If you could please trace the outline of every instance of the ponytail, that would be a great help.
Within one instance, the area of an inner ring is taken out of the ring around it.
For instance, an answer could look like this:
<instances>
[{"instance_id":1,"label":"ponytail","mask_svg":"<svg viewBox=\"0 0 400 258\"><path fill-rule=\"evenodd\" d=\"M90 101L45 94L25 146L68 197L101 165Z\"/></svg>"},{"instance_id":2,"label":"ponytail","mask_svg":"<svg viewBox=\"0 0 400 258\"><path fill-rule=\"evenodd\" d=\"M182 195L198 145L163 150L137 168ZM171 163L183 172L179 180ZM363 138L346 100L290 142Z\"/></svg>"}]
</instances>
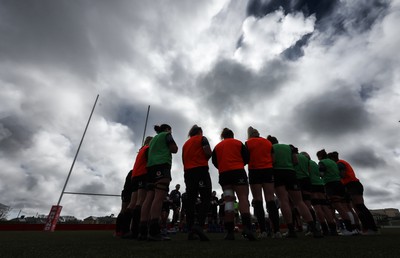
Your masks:
<instances>
[{"instance_id":1,"label":"ponytail","mask_svg":"<svg viewBox=\"0 0 400 258\"><path fill-rule=\"evenodd\" d=\"M154 130L158 133L165 132L163 131L171 130L171 126L170 126L167 124L162 124L161 126L157 125L154 126Z\"/></svg>"}]
</instances>

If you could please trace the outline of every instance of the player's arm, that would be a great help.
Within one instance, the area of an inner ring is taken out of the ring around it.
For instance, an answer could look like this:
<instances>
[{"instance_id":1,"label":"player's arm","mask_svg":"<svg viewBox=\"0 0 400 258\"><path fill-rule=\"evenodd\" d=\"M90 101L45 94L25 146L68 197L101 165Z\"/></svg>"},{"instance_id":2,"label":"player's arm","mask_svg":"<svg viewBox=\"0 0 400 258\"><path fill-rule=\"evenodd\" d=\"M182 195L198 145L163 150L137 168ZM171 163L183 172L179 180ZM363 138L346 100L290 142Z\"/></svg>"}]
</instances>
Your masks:
<instances>
[{"instance_id":1,"label":"player's arm","mask_svg":"<svg viewBox=\"0 0 400 258\"><path fill-rule=\"evenodd\" d=\"M208 140L207 138L203 136L202 139L202 144L203 150L208 160L209 159L210 159L212 155L212 151Z\"/></svg>"},{"instance_id":2,"label":"player's arm","mask_svg":"<svg viewBox=\"0 0 400 258\"><path fill-rule=\"evenodd\" d=\"M167 144L171 153L177 153L178 149L178 147L175 142L171 134L169 132L166 137Z\"/></svg>"},{"instance_id":3,"label":"player's arm","mask_svg":"<svg viewBox=\"0 0 400 258\"><path fill-rule=\"evenodd\" d=\"M339 162L337 165L339 170L339 174L341 178L344 178L346 175L346 167L343 163Z\"/></svg>"}]
</instances>

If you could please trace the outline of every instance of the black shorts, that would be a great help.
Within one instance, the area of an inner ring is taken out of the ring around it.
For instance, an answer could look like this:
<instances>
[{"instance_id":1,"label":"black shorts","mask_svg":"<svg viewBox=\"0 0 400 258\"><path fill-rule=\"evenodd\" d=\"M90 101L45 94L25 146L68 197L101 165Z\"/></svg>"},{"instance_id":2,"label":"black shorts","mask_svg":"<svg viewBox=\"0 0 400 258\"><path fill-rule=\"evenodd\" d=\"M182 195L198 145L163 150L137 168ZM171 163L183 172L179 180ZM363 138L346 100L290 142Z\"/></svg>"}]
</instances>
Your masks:
<instances>
[{"instance_id":1,"label":"black shorts","mask_svg":"<svg viewBox=\"0 0 400 258\"><path fill-rule=\"evenodd\" d=\"M212 189L212 185L210 176L209 171L209 167L205 166L203 167L198 167L186 170L185 169L184 175L184 179L186 187L186 190L191 189L198 190L201 188L206 188L211 190Z\"/></svg>"},{"instance_id":2,"label":"black shorts","mask_svg":"<svg viewBox=\"0 0 400 258\"><path fill-rule=\"evenodd\" d=\"M339 196L344 198L345 196L345 189L343 185L340 181L332 181L334 182L329 182L325 184L325 190L328 197L335 196Z\"/></svg>"},{"instance_id":3,"label":"black shorts","mask_svg":"<svg viewBox=\"0 0 400 258\"><path fill-rule=\"evenodd\" d=\"M273 183L274 182L273 169L271 168L266 168L264 169L249 169L249 181L250 185L255 184Z\"/></svg>"},{"instance_id":4,"label":"black shorts","mask_svg":"<svg viewBox=\"0 0 400 258\"><path fill-rule=\"evenodd\" d=\"M132 178L132 192L135 192L139 190L140 189L146 189L147 181L147 174L142 175L133 177Z\"/></svg>"},{"instance_id":5,"label":"black shorts","mask_svg":"<svg viewBox=\"0 0 400 258\"><path fill-rule=\"evenodd\" d=\"M169 164L160 164L162 165L157 165L149 167L148 166L147 178L147 182L146 189L149 190L154 190L155 184L160 180L165 178L171 180L171 165Z\"/></svg>"},{"instance_id":6,"label":"black shorts","mask_svg":"<svg viewBox=\"0 0 400 258\"><path fill-rule=\"evenodd\" d=\"M298 179L298 183L300 187L301 191L307 192L311 192L311 183L310 178L300 178L302 179Z\"/></svg>"},{"instance_id":7,"label":"black shorts","mask_svg":"<svg viewBox=\"0 0 400 258\"><path fill-rule=\"evenodd\" d=\"M180 213L180 221L184 221L186 214L186 209L182 207Z\"/></svg>"},{"instance_id":8,"label":"black shorts","mask_svg":"<svg viewBox=\"0 0 400 258\"><path fill-rule=\"evenodd\" d=\"M294 170L280 169L274 169L274 173L275 187L285 186L287 190L300 190L296 176L296 172Z\"/></svg>"},{"instance_id":9,"label":"black shorts","mask_svg":"<svg viewBox=\"0 0 400 258\"><path fill-rule=\"evenodd\" d=\"M127 202L128 204L131 200L132 190L132 183L131 178L128 173L128 176L126 177L123 189L121 193L121 198L122 202Z\"/></svg>"},{"instance_id":10,"label":"black shorts","mask_svg":"<svg viewBox=\"0 0 400 258\"><path fill-rule=\"evenodd\" d=\"M351 195L345 190L345 194L344 199L346 203L350 204L352 201Z\"/></svg>"},{"instance_id":11,"label":"black shorts","mask_svg":"<svg viewBox=\"0 0 400 258\"><path fill-rule=\"evenodd\" d=\"M161 208L162 212L164 212L169 214L170 210L170 205L168 204L164 205L163 203L162 208L162 210Z\"/></svg>"},{"instance_id":12,"label":"black shorts","mask_svg":"<svg viewBox=\"0 0 400 258\"><path fill-rule=\"evenodd\" d=\"M128 190L122 190L121 194L121 198L122 202L127 202L128 204L131 200L132 191Z\"/></svg>"},{"instance_id":13,"label":"black shorts","mask_svg":"<svg viewBox=\"0 0 400 258\"><path fill-rule=\"evenodd\" d=\"M238 170L233 170L224 172L219 174L219 183L222 187L226 185L248 185L248 178L245 170L244 169L240 169Z\"/></svg>"},{"instance_id":14,"label":"black shorts","mask_svg":"<svg viewBox=\"0 0 400 258\"><path fill-rule=\"evenodd\" d=\"M325 189L324 185L311 185L311 192L314 193L324 193L325 195Z\"/></svg>"},{"instance_id":15,"label":"black shorts","mask_svg":"<svg viewBox=\"0 0 400 258\"><path fill-rule=\"evenodd\" d=\"M363 195L364 189L362 183L358 181L352 181L345 185L345 188L348 194L349 193L351 195Z\"/></svg>"},{"instance_id":16,"label":"black shorts","mask_svg":"<svg viewBox=\"0 0 400 258\"><path fill-rule=\"evenodd\" d=\"M311 199L311 204L314 205L329 205L327 199Z\"/></svg>"},{"instance_id":17,"label":"black shorts","mask_svg":"<svg viewBox=\"0 0 400 258\"><path fill-rule=\"evenodd\" d=\"M176 210L180 211L179 210L181 206L181 204L179 203L172 203L170 209L174 211Z\"/></svg>"}]
</instances>

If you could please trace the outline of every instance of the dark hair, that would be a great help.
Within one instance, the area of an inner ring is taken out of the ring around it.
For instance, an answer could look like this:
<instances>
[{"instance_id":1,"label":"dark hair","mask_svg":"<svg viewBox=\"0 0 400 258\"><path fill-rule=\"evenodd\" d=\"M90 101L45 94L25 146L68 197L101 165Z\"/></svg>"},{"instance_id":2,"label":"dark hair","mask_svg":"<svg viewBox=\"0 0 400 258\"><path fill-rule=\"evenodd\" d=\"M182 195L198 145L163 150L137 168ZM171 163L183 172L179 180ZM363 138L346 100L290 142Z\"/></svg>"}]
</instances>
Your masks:
<instances>
[{"instance_id":1,"label":"dark hair","mask_svg":"<svg viewBox=\"0 0 400 258\"><path fill-rule=\"evenodd\" d=\"M256 129L251 126L247 128L248 139L249 139L253 137L255 137L255 138L260 136L260 135L257 129Z\"/></svg>"},{"instance_id":2,"label":"dark hair","mask_svg":"<svg viewBox=\"0 0 400 258\"><path fill-rule=\"evenodd\" d=\"M153 138L152 136L147 136L145 139L144 143L142 144L144 145L148 145Z\"/></svg>"},{"instance_id":3,"label":"dark hair","mask_svg":"<svg viewBox=\"0 0 400 258\"><path fill-rule=\"evenodd\" d=\"M221 139L232 138L234 138L234 134L232 130L228 128L224 128L221 134Z\"/></svg>"},{"instance_id":4,"label":"dark hair","mask_svg":"<svg viewBox=\"0 0 400 258\"><path fill-rule=\"evenodd\" d=\"M188 136L191 137L196 135L200 132L202 132L202 128L196 125L196 124L194 125L193 125L191 129L189 131Z\"/></svg>"},{"instance_id":5,"label":"dark hair","mask_svg":"<svg viewBox=\"0 0 400 258\"><path fill-rule=\"evenodd\" d=\"M309 159L311 159L309 154L306 152L304 151L299 154L301 154L308 158Z\"/></svg>"},{"instance_id":6,"label":"dark hair","mask_svg":"<svg viewBox=\"0 0 400 258\"><path fill-rule=\"evenodd\" d=\"M327 154L325 150L326 149L321 149L323 150L318 151L316 154L318 158L325 159L327 158Z\"/></svg>"},{"instance_id":7,"label":"dark hair","mask_svg":"<svg viewBox=\"0 0 400 258\"><path fill-rule=\"evenodd\" d=\"M327 157L332 160L336 162L339 160L339 153L335 151L333 152L331 152L327 154Z\"/></svg>"},{"instance_id":8,"label":"dark hair","mask_svg":"<svg viewBox=\"0 0 400 258\"><path fill-rule=\"evenodd\" d=\"M268 140L273 144L278 144L279 143L277 138L273 136L269 135L267 136L267 140Z\"/></svg>"},{"instance_id":9,"label":"dark hair","mask_svg":"<svg viewBox=\"0 0 400 258\"><path fill-rule=\"evenodd\" d=\"M163 125L158 126L160 125L156 125L155 124L154 129L157 133L163 132L167 130L171 130L171 126L170 126L167 124L161 124Z\"/></svg>"},{"instance_id":10,"label":"dark hair","mask_svg":"<svg viewBox=\"0 0 400 258\"><path fill-rule=\"evenodd\" d=\"M299 153L298 148L297 149L294 145L290 144L290 146L292 150L293 153L298 154Z\"/></svg>"}]
</instances>

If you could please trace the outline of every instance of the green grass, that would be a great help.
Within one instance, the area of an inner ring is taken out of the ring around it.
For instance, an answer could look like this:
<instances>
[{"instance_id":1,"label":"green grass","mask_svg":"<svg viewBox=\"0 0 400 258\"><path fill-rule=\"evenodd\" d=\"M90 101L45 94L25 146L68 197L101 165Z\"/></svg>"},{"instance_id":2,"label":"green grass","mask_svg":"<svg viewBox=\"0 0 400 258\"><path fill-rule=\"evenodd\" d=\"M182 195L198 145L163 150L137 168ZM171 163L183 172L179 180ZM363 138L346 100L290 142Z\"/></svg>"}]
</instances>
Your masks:
<instances>
[{"instance_id":1,"label":"green grass","mask_svg":"<svg viewBox=\"0 0 400 258\"><path fill-rule=\"evenodd\" d=\"M113 237L111 231L57 231L52 233L37 231L0 231L0 257L113 257L202 257L206 258L217 257L313 257L323 258L332 257L340 258L347 257L400 257L400 229L381 229L382 234L375 236L327 237L320 239L315 239L299 235L298 239L268 239L251 242L244 239L237 233L235 241L223 241L223 234L217 233L209 233L210 242L190 241L186 240L187 234L181 233L172 236L172 241L164 242L141 242L134 240L117 239Z\"/></svg>"}]
</instances>

